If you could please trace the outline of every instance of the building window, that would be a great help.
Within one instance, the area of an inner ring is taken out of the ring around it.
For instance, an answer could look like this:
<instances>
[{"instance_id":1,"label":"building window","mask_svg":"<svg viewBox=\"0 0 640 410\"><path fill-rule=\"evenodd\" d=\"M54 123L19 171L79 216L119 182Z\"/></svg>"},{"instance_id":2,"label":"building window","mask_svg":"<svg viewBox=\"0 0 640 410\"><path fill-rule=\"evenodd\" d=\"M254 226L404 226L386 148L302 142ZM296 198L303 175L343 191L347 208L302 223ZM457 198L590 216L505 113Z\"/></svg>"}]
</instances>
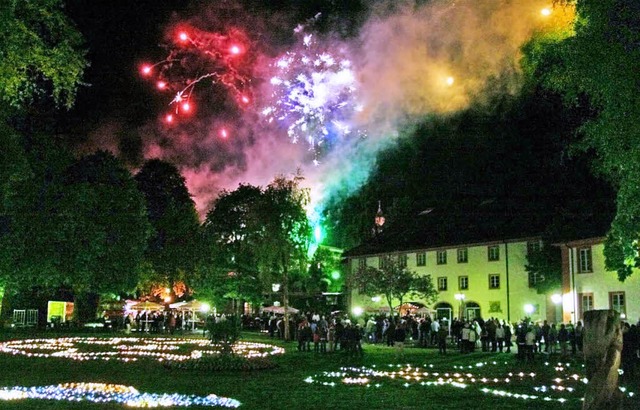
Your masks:
<instances>
[{"instance_id":1,"label":"building window","mask_svg":"<svg viewBox=\"0 0 640 410\"><path fill-rule=\"evenodd\" d=\"M528 242L527 243L527 254L530 255L541 250L541 245L540 241L530 241Z\"/></svg>"},{"instance_id":2,"label":"building window","mask_svg":"<svg viewBox=\"0 0 640 410\"><path fill-rule=\"evenodd\" d=\"M469 283L468 276L459 276L458 280L459 280L458 284L459 286L459 290L468 290Z\"/></svg>"},{"instance_id":3,"label":"building window","mask_svg":"<svg viewBox=\"0 0 640 410\"><path fill-rule=\"evenodd\" d=\"M609 292L610 309L626 315L626 307L625 292Z\"/></svg>"},{"instance_id":4,"label":"building window","mask_svg":"<svg viewBox=\"0 0 640 410\"><path fill-rule=\"evenodd\" d=\"M416 265L419 266L426 266L426 252L416 253Z\"/></svg>"},{"instance_id":5,"label":"building window","mask_svg":"<svg viewBox=\"0 0 640 410\"><path fill-rule=\"evenodd\" d=\"M530 272L529 271L528 276L529 287L532 288L534 287L541 282L543 282L545 278L543 273L537 272Z\"/></svg>"},{"instance_id":6,"label":"building window","mask_svg":"<svg viewBox=\"0 0 640 410\"><path fill-rule=\"evenodd\" d=\"M405 254L401 254L397 256L398 266L401 268L406 268L407 266L407 255Z\"/></svg>"},{"instance_id":7,"label":"building window","mask_svg":"<svg viewBox=\"0 0 640 410\"><path fill-rule=\"evenodd\" d=\"M578 273L588 273L592 272L592 253L590 247L587 247L578 249Z\"/></svg>"},{"instance_id":8,"label":"building window","mask_svg":"<svg viewBox=\"0 0 640 410\"><path fill-rule=\"evenodd\" d=\"M489 289L499 289L500 287L500 275L498 274L490 274L489 277Z\"/></svg>"},{"instance_id":9,"label":"building window","mask_svg":"<svg viewBox=\"0 0 640 410\"><path fill-rule=\"evenodd\" d=\"M358 261L358 268L361 269L365 269L367 265L367 263L366 258L359 258Z\"/></svg>"},{"instance_id":10,"label":"building window","mask_svg":"<svg viewBox=\"0 0 640 410\"><path fill-rule=\"evenodd\" d=\"M447 289L447 278L445 277L438 277L438 290L441 291L446 291Z\"/></svg>"},{"instance_id":11,"label":"building window","mask_svg":"<svg viewBox=\"0 0 640 410\"><path fill-rule=\"evenodd\" d=\"M378 261L378 268L381 269L388 269L390 265L391 261L390 257L389 255L385 255L383 256L379 256Z\"/></svg>"},{"instance_id":12,"label":"building window","mask_svg":"<svg viewBox=\"0 0 640 410\"><path fill-rule=\"evenodd\" d=\"M581 293L578 295L579 311L579 317L583 319L585 311L594 310L594 300L593 293Z\"/></svg>"},{"instance_id":13,"label":"building window","mask_svg":"<svg viewBox=\"0 0 640 410\"><path fill-rule=\"evenodd\" d=\"M493 245L495 246L489 246L488 249L488 261L499 261L500 257L499 246L497 245Z\"/></svg>"},{"instance_id":14,"label":"building window","mask_svg":"<svg viewBox=\"0 0 640 410\"><path fill-rule=\"evenodd\" d=\"M457 250L457 262L460 263L467 263L468 261L468 252L467 248L462 248Z\"/></svg>"},{"instance_id":15,"label":"building window","mask_svg":"<svg viewBox=\"0 0 640 410\"><path fill-rule=\"evenodd\" d=\"M443 265L447 263L447 251L445 250L441 250L443 251L437 251L437 264L439 265Z\"/></svg>"}]
</instances>

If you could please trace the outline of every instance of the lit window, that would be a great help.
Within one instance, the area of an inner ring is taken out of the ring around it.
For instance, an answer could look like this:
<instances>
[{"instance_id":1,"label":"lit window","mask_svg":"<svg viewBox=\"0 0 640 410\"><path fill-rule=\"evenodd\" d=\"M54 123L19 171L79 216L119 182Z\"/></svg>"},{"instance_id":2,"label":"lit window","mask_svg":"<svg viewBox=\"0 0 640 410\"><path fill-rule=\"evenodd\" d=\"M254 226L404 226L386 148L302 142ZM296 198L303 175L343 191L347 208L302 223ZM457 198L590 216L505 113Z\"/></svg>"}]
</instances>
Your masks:
<instances>
[{"instance_id":1,"label":"lit window","mask_svg":"<svg viewBox=\"0 0 640 410\"><path fill-rule=\"evenodd\" d=\"M586 247L578 249L578 256L579 260L578 273L588 273L592 272L592 253L590 247Z\"/></svg>"},{"instance_id":2,"label":"lit window","mask_svg":"<svg viewBox=\"0 0 640 410\"><path fill-rule=\"evenodd\" d=\"M447 278L445 277L438 277L438 290L441 291L446 291L447 289Z\"/></svg>"},{"instance_id":3,"label":"lit window","mask_svg":"<svg viewBox=\"0 0 640 410\"><path fill-rule=\"evenodd\" d=\"M499 289L500 287L500 275L498 274L490 274L489 277L489 289Z\"/></svg>"},{"instance_id":4,"label":"lit window","mask_svg":"<svg viewBox=\"0 0 640 410\"><path fill-rule=\"evenodd\" d=\"M443 251L437 251L437 264L439 265L443 265L447 263L447 251L445 250L441 250Z\"/></svg>"},{"instance_id":5,"label":"lit window","mask_svg":"<svg viewBox=\"0 0 640 410\"><path fill-rule=\"evenodd\" d=\"M459 290L467 290L468 288L469 283L468 276L460 276L459 279Z\"/></svg>"},{"instance_id":6,"label":"lit window","mask_svg":"<svg viewBox=\"0 0 640 410\"><path fill-rule=\"evenodd\" d=\"M626 314L626 309L625 292L612 292L609 294L610 298L610 309L614 310L621 314Z\"/></svg>"},{"instance_id":7,"label":"lit window","mask_svg":"<svg viewBox=\"0 0 640 410\"><path fill-rule=\"evenodd\" d=\"M416 265L419 266L426 266L426 252L416 253Z\"/></svg>"},{"instance_id":8,"label":"lit window","mask_svg":"<svg viewBox=\"0 0 640 410\"><path fill-rule=\"evenodd\" d=\"M493 245L495 246L488 246L488 261L499 261L500 257L499 246L497 245Z\"/></svg>"},{"instance_id":9,"label":"lit window","mask_svg":"<svg viewBox=\"0 0 640 410\"><path fill-rule=\"evenodd\" d=\"M460 263L467 263L468 261L468 252L467 248L462 248L457 250L457 262Z\"/></svg>"}]
</instances>

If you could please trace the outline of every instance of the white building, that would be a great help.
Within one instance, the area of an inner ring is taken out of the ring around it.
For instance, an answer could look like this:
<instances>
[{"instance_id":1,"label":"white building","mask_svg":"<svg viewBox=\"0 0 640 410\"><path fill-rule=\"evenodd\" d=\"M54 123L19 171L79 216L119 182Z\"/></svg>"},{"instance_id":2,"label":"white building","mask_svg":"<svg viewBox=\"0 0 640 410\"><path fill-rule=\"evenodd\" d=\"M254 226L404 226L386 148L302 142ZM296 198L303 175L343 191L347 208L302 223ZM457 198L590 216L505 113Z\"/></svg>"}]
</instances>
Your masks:
<instances>
[{"instance_id":1,"label":"white building","mask_svg":"<svg viewBox=\"0 0 640 410\"><path fill-rule=\"evenodd\" d=\"M514 322L528 316L535 320L549 319L555 322L560 318L559 305L557 312L548 295L539 295L530 282L528 273L525 269L527 252L542 245L539 237L531 237L494 241L458 244L383 253L359 253L357 248L347 253L348 268L353 271L365 266L379 267L386 256L396 257L406 262L407 268L419 274L430 274L439 293L436 302L427 306L435 311L438 317L450 319L454 317L472 318L477 317L487 318L493 317ZM351 308L360 307L366 311L384 310L386 302L383 297L370 297L362 295L355 290L351 294ZM417 302L426 303L420 300L413 300Z\"/></svg>"},{"instance_id":2,"label":"white building","mask_svg":"<svg viewBox=\"0 0 640 410\"><path fill-rule=\"evenodd\" d=\"M379 267L386 256L398 258L405 263L407 268L419 274L430 274L439 293L436 302L428 305L438 317L453 318L493 317L514 322L528 316L535 321L544 320L551 322L576 322L583 319L584 312L591 309L613 309L619 311L623 317L634 323L640 319L640 304L629 301L640 300L640 272L636 272L623 282L619 281L616 272L605 271L602 237L571 241L560 244L562 256L562 294L540 295L533 286L536 278L531 278L525 268L527 252L542 245L539 236L504 240L458 244L389 252L359 252L357 248L346 253L347 265L351 272L365 266ZM372 297L359 294L356 289L351 291L350 308L359 307L368 312L388 311L384 297Z\"/></svg>"},{"instance_id":3,"label":"white building","mask_svg":"<svg viewBox=\"0 0 640 410\"><path fill-rule=\"evenodd\" d=\"M583 319L584 312L593 309L612 309L620 312L621 316L632 323L636 323L640 317L640 304L636 302L640 299L640 273L637 269L623 283L618 280L617 272L610 272L605 270L605 259L603 253L605 237L597 237L588 239L572 241L560 244L562 252L563 290L563 320L575 322Z\"/></svg>"}]
</instances>

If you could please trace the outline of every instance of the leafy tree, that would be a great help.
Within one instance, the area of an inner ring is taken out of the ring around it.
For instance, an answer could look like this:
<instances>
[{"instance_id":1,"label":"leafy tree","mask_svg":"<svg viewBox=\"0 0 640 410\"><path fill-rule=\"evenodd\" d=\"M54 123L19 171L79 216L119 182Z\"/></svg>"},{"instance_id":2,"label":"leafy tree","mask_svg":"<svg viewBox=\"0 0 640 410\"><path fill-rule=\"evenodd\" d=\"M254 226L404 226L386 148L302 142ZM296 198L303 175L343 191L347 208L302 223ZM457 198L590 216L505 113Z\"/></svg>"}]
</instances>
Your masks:
<instances>
[{"instance_id":1,"label":"leafy tree","mask_svg":"<svg viewBox=\"0 0 640 410\"><path fill-rule=\"evenodd\" d=\"M352 273L350 280L352 287L359 290L364 295L371 296L384 295L391 312L394 310L393 303L396 299L402 306L405 296L412 295L423 298L429 303L434 303L438 293L430 275L421 275L409 270L396 258L389 256L384 256L383 267L379 269L369 266L359 269Z\"/></svg>"},{"instance_id":2,"label":"leafy tree","mask_svg":"<svg viewBox=\"0 0 640 410\"><path fill-rule=\"evenodd\" d=\"M50 94L56 104L70 108L74 102L76 90L81 83L81 77L88 64L85 58L85 52L82 48L83 38L63 12L63 2L59 0L22 1L6 0L0 7L0 98L4 103L17 108L22 108L36 97Z\"/></svg>"},{"instance_id":3,"label":"leafy tree","mask_svg":"<svg viewBox=\"0 0 640 410\"><path fill-rule=\"evenodd\" d=\"M64 273L63 282L74 290L78 304L78 319L83 320L94 318L100 294L130 292L137 284L150 229L142 194L138 191L132 176L111 153L101 151L80 159L66 171L65 195L60 198L62 224L57 243L60 256L60 270Z\"/></svg>"},{"instance_id":4,"label":"leafy tree","mask_svg":"<svg viewBox=\"0 0 640 410\"><path fill-rule=\"evenodd\" d=\"M216 299L241 299L257 302L262 301L263 289L263 284L259 275L255 251L257 242L261 238L258 224L253 222L256 218L257 206L263 193L261 188L250 185L240 185L235 191L224 191L215 201L204 222L202 231L203 253L197 276L197 288L199 293L207 293L209 297Z\"/></svg>"},{"instance_id":5,"label":"leafy tree","mask_svg":"<svg viewBox=\"0 0 640 410\"><path fill-rule=\"evenodd\" d=\"M593 168L607 178L617 190L617 211L605 244L606 265L608 269L617 271L619 279L623 280L633 273L633 268L640 266L638 239L640 232L640 186L637 182L640 178L640 98L637 92L639 81L637 74L640 70L640 19L640 3L636 1L614 0L567 0L560 3L575 3L577 15L572 35L538 38L525 48L524 68L529 75L540 79L545 86L562 94L569 105L587 105L590 109L589 115L582 118L584 122L581 128L582 139L574 148L595 151L598 160Z\"/></svg>"},{"instance_id":6,"label":"leafy tree","mask_svg":"<svg viewBox=\"0 0 640 410\"><path fill-rule=\"evenodd\" d=\"M538 294L548 294L560 290L562 283L562 269L561 252L559 248L546 244L539 249L533 250L527 254L527 261L525 268L530 278L535 277L536 279L534 285Z\"/></svg>"},{"instance_id":7,"label":"leafy tree","mask_svg":"<svg viewBox=\"0 0 640 410\"><path fill-rule=\"evenodd\" d=\"M251 222L259 226L261 236L256 247L256 257L263 277L268 278L281 283L282 287L285 327L285 338L289 339L289 301L290 279L292 275L307 273L307 253L312 232L305 209L309 202L309 194L307 190L300 188L301 176L297 175L292 178L287 178L283 176L276 177L266 188L258 204L257 211Z\"/></svg>"},{"instance_id":8,"label":"leafy tree","mask_svg":"<svg viewBox=\"0 0 640 410\"><path fill-rule=\"evenodd\" d=\"M174 165L157 159L153 159L146 162L135 177L138 188L144 195L148 218L153 230L149 240L145 256L151 267L151 277L146 281L154 282L170 289L175 293L174 285L181 281L188 282L189 274L194 272L198 252L197 243L200 225L194 203L185 184L185 180Z\"/></svg>"}]
</instances>

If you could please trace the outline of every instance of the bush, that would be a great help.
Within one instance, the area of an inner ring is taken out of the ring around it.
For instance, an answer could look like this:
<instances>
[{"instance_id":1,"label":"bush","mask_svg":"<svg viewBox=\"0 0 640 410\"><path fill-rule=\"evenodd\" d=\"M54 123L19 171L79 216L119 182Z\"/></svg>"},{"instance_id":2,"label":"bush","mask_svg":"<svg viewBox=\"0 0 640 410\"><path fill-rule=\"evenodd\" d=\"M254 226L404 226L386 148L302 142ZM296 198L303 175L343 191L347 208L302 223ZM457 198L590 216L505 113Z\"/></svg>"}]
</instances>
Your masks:
<instances>
[{"instance_id":1,"label":"bush","mask_svg":"<svg viewBox=\"0 0 640 410\"><path fill-rule=\"evenodd\" d=\"M219 371L248 371L270 369L277 366L270 358L266 357L247 358L236 355L218 355L203 357L199 359L183 361L167 361L162 363L164 367L171 370L196 370Z\"/></svg>"},{"instance_id":2,"label":"bush","mask_svg":"<svg viewBox=\"0 0 640 410\"><path fill-rule=\"evenodd\" d=\"M240 320L235 316L231 316L227 317L223 316L219 318L215 318L211 317L207 322L207 329L209 333L209 336L212 342L221 346L222 352L222 356L231 355L233 354L232 346L240 337Z\"/></svg>"}]
</instances>

